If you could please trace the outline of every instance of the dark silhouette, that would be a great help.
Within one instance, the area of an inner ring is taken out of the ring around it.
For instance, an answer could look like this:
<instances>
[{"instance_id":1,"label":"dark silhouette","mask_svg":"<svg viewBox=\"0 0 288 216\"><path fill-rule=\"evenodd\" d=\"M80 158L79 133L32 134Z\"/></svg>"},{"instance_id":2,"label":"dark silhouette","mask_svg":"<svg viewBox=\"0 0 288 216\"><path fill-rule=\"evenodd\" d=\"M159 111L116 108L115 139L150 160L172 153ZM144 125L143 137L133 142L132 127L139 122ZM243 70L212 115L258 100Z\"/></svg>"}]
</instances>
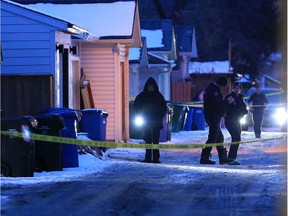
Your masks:
<instances>
[{"instance_id":1,"label":"dark silhouette","mask_svg":"<svg viewBox=\"0 0 288 216\"><path fill-rule=\"evenodd\" d=\"M136 98L134 102L134 106L133 108L135 116L141 116L144 122L143 126L144 138L146 144L159 144L160 136L160 131L163 127L162 123L163 119L166 113L166 102L163 96L159 91L158 86L155 80L151 76L146 82L143 90ZM145 160L142 162L149 162L160 163L160 154L159 149L146 149Z\"/></svg>"}]
</instances>

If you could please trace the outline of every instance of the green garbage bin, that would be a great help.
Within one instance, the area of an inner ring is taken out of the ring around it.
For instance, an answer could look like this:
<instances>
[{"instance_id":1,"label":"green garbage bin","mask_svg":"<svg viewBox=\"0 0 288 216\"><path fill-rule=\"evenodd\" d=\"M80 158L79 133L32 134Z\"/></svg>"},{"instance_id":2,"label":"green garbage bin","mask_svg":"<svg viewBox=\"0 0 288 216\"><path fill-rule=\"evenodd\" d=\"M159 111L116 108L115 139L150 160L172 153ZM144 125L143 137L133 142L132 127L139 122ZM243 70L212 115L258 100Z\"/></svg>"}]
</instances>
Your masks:
<instances>
[{"instance_id":1,"label":"green garbage bin","mask_svg":"<svg viewBox=\"0 0 288 216\"><path fill-rule=\"evenodd\" d=\"M183 130L183 126L185 123L187 110L187 105L182 103L172 103L173 108L172 123L172 132L181 132L179 131Z\"/></svg>"}]
</instances>

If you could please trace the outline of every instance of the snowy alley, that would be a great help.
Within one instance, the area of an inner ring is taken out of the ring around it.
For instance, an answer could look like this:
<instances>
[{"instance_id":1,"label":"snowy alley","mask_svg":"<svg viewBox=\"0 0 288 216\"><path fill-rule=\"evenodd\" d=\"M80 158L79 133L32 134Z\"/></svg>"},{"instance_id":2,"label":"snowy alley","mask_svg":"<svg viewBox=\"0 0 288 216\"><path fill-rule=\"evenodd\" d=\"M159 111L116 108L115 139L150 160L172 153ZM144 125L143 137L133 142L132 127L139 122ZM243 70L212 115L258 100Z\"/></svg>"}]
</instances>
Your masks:
<instances>
[{"instance_id":1,"label":"snowy alley","mask_svg":"<svg viewBox=\"0 0 288 216\"><path fill-rule=\"evenodd\" d=\"M287 151L287 139L279 139L264 141L256 140L252 131L242 131L242 140L253 140L253 142L240 145L238 158L239 166L219 165L217 153L214 147L212 153L212 160L216 160L216 165L199 165L201 148L160 150L162 164L148 164L138 162L144 159L145 149L130 149L126 148L108 149L102 160L89 154L79 155L79 168L66 168L62 171L35 173L34 177L18 178L1 177L1 215L62 215L66 214L73 215L286 215L287 205L286 201L287 195L287 169L286 165ZM208 130L204 131L182 131L178 133L172 133L172 140L162 144L204 144L207 138ZM287 135L280 132L267 132L271 129L264 129L262 139L279 138ZM225 143L230 143L229 133L223 128ZM133 143L138 143L143 140L132 140Z\"/></svg>"}]
</instances>

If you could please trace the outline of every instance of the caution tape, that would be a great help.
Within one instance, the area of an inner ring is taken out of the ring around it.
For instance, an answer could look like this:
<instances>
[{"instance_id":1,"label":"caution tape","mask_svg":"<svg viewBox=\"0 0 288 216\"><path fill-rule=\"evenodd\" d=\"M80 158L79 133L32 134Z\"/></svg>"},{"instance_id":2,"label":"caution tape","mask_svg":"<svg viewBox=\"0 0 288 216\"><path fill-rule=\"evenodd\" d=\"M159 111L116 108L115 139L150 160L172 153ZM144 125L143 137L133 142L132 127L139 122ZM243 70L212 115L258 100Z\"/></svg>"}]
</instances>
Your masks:
<instances>
[{"instance_id":1,"label":"caution tape","mask_svg":"<svg viewBox=\"0 0 288 216\"><path fill-rule=\"evenodd\" d=\"M283 94L287 93L283 90L281 90L276 92L266 93L265 96L267 97L275 95ZM245 96L244 99L247 99L251 96Z\"/></svg>"},{"instance_id":2,"label":"caution tape","mask_svg":"<svg viewBox=\"0 0 288 216\"><path fill-rule=\"evenodd\" d=\"M191 102L187 102L184 104L190 106L188 107L203 108L203 101L195 101ZM268 107L273 106L278 106L280 107L285 106L288 104L284 102L285 103L275 103L271 104L269 103L266 105L252 105L252 107L260 107L264 106L265 107L270 106ZM283 91L274 92L265 94L266 98L267 97L275 95L285 94L286 92L282 90ZM244 99L249 99L250 96L246 96L244 97L242 98Z\"/></svg>"},{"instance_id":3,"label":"caution tape","mask_svg":"<svg viewBox=\"0 0 288 216\"><path fill-rule=\"evenodd\" d=\"M51 142L55 143L68 144L72 144L92 146L96 147L119 148L134 148L157 149L170 149L193 148L198 148L209 147L220 146L224 145L225 146L229 146L235 144L246 144L256 142L262 142L266 141L283 139L287 139L286 134L285 136L270 138L253 140L249 140L237 142L225 143L219 143L197 144L145 144L123 143L118 143L114 142L86 140L82 140L71 138L62 137L47 135L38 134L30 133L30 139L33 140ZM18 137L23 138L23 133L15 131L1 131L1 134L13 137ZM27 134L25 134L25 135L27 139Z\"/></svg>"},{"instance_id":4,"label":"caution tape","mask_svg":"<svg viewBox=\"0 0 288 216\"><path fill-rule=\"evenodd\" d=\"M259 107L282 107L286 106L286 103L281 103L275 104L277 103L273 104L271 104L267 103L269 104L259 105L253 105L249 106L252 108Z\"/></svg>"}]
</instances>

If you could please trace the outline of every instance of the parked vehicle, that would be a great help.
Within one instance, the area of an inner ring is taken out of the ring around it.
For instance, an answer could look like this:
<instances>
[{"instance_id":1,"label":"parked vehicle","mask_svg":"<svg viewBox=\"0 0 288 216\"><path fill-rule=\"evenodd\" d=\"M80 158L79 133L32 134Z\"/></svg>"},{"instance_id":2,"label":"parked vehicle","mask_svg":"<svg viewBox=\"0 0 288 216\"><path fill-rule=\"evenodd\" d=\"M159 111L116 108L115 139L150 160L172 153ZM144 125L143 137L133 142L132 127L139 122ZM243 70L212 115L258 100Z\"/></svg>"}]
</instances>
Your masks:
<instances>
[{"instance_id":1,"label":"parked vehicle","mask_svg":"<svg viewBox=\"0 0 288 216\"><path fill-rule=\"evenodd\" d=\"M285 131L287 130L287 97L287 93L282 90L283 89L271 88L263 88L262 87L261 92L265 94L269 102L268 106L267 107L264 112L263 124L262 125L266 127L281 127L282 130ZM249 112L248 114L244 116L241 120L242 128L243 131L248 130L248 127L253 125L252 118L252 113ZM252 94L256 92L256 90L253 86L245 95L244 93L244 100L246 104L248 104L247 102L249 98Z\"/></svg>"}]
</instances>

